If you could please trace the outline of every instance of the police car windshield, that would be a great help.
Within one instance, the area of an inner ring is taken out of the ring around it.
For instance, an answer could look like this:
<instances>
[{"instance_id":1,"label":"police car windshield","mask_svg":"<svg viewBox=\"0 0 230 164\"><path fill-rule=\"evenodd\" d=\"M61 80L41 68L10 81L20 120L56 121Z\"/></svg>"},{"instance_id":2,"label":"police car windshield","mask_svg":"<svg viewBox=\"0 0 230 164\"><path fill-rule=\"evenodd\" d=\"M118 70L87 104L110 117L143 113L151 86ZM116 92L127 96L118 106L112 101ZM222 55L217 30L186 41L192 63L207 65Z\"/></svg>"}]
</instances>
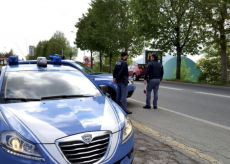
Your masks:
<instances>
[{"instance_id":1,"label":"police car windshield","mask_svg":"<svg viewBox=\"0 0 230 164\"><path fill-rule=\"evenodd\" d=\"M96 72L92 69L84 64L79 62L75 62L75 63L77 66L78 67L83 71L88 74L91 75L95 75L100 74L102 73L98 73Z\"/></svg>"},{"instance_id":2,"label":"police car windshield","mask_svg":"<svg viewBox=\"0 0 230 164\"><path fill-rule=\"evenodd\" d=\"M83 75L77 71L51 71L53 72L47 71L21 71L19 72L6 72L5 75L3 85L1 91L1 98L0 102L3 103L21 102L34 101L43 100L43 98L52 97L59 99L66 98L66 97L73 98L83 96L81 97L97 96L101 96L100 92L92 83L92 82Z\"/></svg>"}]
</instances>

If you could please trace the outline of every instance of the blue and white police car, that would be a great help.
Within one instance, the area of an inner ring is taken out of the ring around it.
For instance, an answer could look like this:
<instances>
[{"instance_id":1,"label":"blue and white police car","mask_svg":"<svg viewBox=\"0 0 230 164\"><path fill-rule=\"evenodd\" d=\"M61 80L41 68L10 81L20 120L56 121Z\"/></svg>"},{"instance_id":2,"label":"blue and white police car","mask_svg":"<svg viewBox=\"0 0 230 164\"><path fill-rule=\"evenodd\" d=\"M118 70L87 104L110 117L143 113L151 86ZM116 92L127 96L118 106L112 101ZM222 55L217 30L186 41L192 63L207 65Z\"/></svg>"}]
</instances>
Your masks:
<instances>
[{"instance_id":1,"label":"blue and white police car","mask_svg":"<svg viewBox=\"0 0 230 164\"><path fill-rule=\"evenodd\" d=\"M7 164L90 164L94 163L99 164L130 164L134 157L133 147L134 145L134 135L131 122L129 118L118 105L108 98L101 91L105 89L102 85L102 90L91 82L83 73L69 65L63 65L61 58L55 57L52 61L48 61L44 58L38 58L37 63L19 64L17 57L9 57L9 65L2 68L0 79L1 92L0 103L0 164Z\"/></svg>"}]
</instances>

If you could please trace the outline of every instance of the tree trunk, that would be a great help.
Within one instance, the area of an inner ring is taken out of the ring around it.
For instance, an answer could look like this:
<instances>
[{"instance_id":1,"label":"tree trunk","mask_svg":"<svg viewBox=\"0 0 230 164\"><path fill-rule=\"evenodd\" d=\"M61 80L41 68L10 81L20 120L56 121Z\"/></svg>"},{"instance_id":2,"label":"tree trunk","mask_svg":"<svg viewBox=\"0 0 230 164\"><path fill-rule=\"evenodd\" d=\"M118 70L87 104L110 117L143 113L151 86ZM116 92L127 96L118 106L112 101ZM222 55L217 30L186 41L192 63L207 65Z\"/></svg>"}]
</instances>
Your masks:
<instances>
[{"instance_id":1,"label":"tree trunk","mask_svg":"<svg viewBox=\"0 0 230 164\"><path fill-rule=\"evenodd\" d=\"M181 56L182 48L181 50L180 46L177 46L177 62L176 75L176 79L180 80L181 78Z\"/></svg>"},{"instance_id":2,"label":"tree trunk","mask_svg":"<svg viewBox=\"0 0 230 164\"><path fill-rule=\"evenodd\" d=\"M92 51L90 51L91 53L91 67L93 70L93 61L92 58L93 60L92 55Z\"/></svg>"},{"instance_id":3,"label":"tree trunk","mask_svg":"<svg viewBox=\"0 0 230 164\"><path fill-rule=\"evenodd\" d=\"M100 72L102 72L102 53L100 51Z\"/></svg>"},{"instance_id":4,"label":"tree trunk","mask_svg":"<svg viewBox=\"0 0 230 164\"><path fill-rule=\"evenodd\" d=\"M113 72L111 71L112 59L112 53L110 53L109 56L110 57L109 62L110 64L109 69L109 73Z\"/></svg>"},{"instance_id":5,"label":"tree trunk","mask_svg":"<svg viewBox=\"0 0 230 164\"><path fill-rule=\"evenodd\" d=\"M226 36L225 33L223 21L220 26L220 41L221 57L221 83L226 84L228 83L228 79L227 64L227 52L226 54L227 48Z\"/></svg>"},{"instance_id":6,"label":"tree trunk","mask_svg":"<svg viewBox=\"0 0 230 164\"><path fill-rule=\"evenodd\" d=\"M128 48L130 48L126 46L125 48L125 52L128 52Z\"/></svg>"}]
</instances>

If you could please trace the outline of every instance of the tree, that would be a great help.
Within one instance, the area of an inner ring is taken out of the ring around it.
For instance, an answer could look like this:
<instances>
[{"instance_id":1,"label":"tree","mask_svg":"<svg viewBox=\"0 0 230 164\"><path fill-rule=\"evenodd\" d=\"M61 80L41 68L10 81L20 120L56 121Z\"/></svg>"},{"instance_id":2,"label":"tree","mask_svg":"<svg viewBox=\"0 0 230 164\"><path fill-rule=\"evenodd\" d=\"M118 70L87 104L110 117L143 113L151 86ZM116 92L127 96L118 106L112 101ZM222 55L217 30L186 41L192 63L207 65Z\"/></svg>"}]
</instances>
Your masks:
<instances>
[{"instance_id":1,"label":"tree","mask_svg":"<svg viewBox=\"0 0 230 164\"><path fill-rule=\"evenodd\" d=\"M67 47L65 52L65 56L71 60L76 57L77 57L78 53L78 49L75 47L69 47L71 46Z\"/></svg>"},{"instance_id":2,"label":"tree","mask_svg":"<svg viewBox=\"0 0 230 164\"><path fill-rule=\"evenodd\" d=\"M176 79L181 79L181 56L183 55L192 54L190 55L198 54L198 45L204 40L200 32L202 29L200 25L201 18L197 8L193 3L192 0L132 0L130 4L132 10L137 24L138 29L137 31L140 35L145 36L146 40L152 40L151 47L158 50L161 50L170 54L174 54L176 51L177 60Z\"/></svg>"},{"instance_id":3,"label":"tree","mask_svg":"<svg viewBox=\"0 0 230 164\"><path fill-rule=\"evenodd\" d=\"M104 49L102 45L101 45L97 39L97 37L95 37L94 32L96 28L95 22L91 14L89 13L88 12L85 16L83 13L82 19L81 17L78 22L75 26L78 30L76 36L77 36L74 43L82 50L90 50L91 54L91 60L92 58L93 51L103 51ZM92 67L92 61L91 63L91 69Z\"/></svg>"},{"instance_id":4,"label":"tree","mask_svg":"<svg viewBox=\"0 0 230 164\"><path fill-rule=\"evenodd\" d=\"M197 78L198 82L215 83L221 83L221 66L222 68L221 59L221 52L219 48L218 50L219 44L218 43L210 45L209 45L205 47L205 49L201 52L205 54L205 57L201 58L197 63L196 69L200 69L201 70L200 74ZM227 69L230 70L230 46L227 46L227 62L228 64ZM230 71L228 74L228 78L230 78Z\"/></svg>"},{"instance_id":5,"label":"tree","mask_svg":"<svg viewBox=\"0 0 230 164\"><path fill-rule=\"evenodd\" d=\"M2 53L4 52L0 53L1 58L2 57L4 57L15 56L15 52L14 54L13 49L12 49L8 52Z\"/></svg>"},{"instance_id":6,"label":"tree","mask_svg":"<svg viewBox=\"0 0 230 164\"><path fill-rule=\"evenodd\" d=\"M221 82L224 83L228 83L228 72L227 67L228 69L227 58L227 43L229 42L230 26L230 4L229 6L230 1L228 0L194 0L194 4L196 4L196 7L199 8L201 14L204 18L205 20L203 23L203 27L205 30L206 41L208 44L212 43L210 44L216 43L218 46L219 51L220 49L221 59Z\"/></svg>"},{"instance_id":7,"label":"tree","mask_svg":"<svg viewBox=\"0 0 230 164\"><path fill-rule=\"evenodd\" d=\"M120 51L129 51L130 56L137 56L135 55L140 54L143 47L141 44L143 39L140 39L139 35L136 35L135 29L134 27L135 25L133 21L131 12L129 6L121 1L115 0L94 0L91 4L91 8L88 9L88 13L83 16L76 25L78 29L77 34L76 43L78 47L92 51L98 51L100 56L104 56L109 58L109 70L111 73L112 67L112 62L113 58L120 57Z\"/></svg>"},{"instance_id":8,"label":"tree","mask_svg":"<svg viewBox=\"0 0 230 164\"><path fill-rule=\"evenodd\" d=\"M132 14L129 6L125 4L121 1L115 0L94 0L91 5L92 9L90 11L96 24L96 30L94 31L94 35L105 48L105 52L109 58L110 65L109 72L111 72L112 68L112 58L121 57L119 52L124 51L129 51L130 56L137 56L135 54L140 54L143 47L142 40L135 32L135 23L134 25Z\"/></svg>"},{"instance_id":9,"label":"tree","mask_svg":"<svg viewBox=\"0 0 230 164\"><path fill-rule=\"evenodd\" d=\"M57 30L48 42L47 45L47 50L46 55L47 57L52 54L57 54L61 55L62 53L62 47L63 49L63 53L68 46L69 46L69 42L65 36L63 32L58 31ZM64 53L63 55L65 55Z\"/></svg>"},{"instance_id":10,"label":"tree","mask_svg":"<svg viewBox=\"0 0 230 164\"><path fill-rule=\"evenodd\" d=\"M191 81L190 80L195 76L193 75L192 75L188 77L188 75L190 72L191 68L187 68L186 66L186 62L183 60L182 59L181 66L180 72L181 70L180 75L181 73L181 80ZM174 75L175 77L176 75L176 68L173 73Z\"/></svg>"}]
</instances>

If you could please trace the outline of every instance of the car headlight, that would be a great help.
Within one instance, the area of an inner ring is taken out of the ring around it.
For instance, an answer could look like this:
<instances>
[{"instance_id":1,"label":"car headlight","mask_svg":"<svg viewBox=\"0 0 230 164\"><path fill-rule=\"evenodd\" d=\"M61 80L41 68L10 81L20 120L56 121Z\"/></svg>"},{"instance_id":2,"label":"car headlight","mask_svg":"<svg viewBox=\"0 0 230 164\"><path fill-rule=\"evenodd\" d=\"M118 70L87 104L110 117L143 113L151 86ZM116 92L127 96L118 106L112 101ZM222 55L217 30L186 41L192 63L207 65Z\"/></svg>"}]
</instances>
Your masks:
<instances>
[{"instance_id":1,"label":"car headlight","mask_svg":"<svg viewBox=\"0 0 230 164\"><path fill-rule=\"evenodd\" d=\"M41 161L45 161L36 145L26 139L25 139L16 132L14 131L3 131L0 135L0 143L2 148L7 152L13 155L33 160Z\"/></svg>"},{"instance_id":2,"label":"car headlight","mask_svg":"<svg viewBox=\"0 0 230 164\"><path fill-rule=\"evenodd\" d=\"M132 135L133 129L131 121L129 117L127 116L125 116L125 124L123 129L122 138L122 144L124 144Z\"/></svg>"}]
</instances>

